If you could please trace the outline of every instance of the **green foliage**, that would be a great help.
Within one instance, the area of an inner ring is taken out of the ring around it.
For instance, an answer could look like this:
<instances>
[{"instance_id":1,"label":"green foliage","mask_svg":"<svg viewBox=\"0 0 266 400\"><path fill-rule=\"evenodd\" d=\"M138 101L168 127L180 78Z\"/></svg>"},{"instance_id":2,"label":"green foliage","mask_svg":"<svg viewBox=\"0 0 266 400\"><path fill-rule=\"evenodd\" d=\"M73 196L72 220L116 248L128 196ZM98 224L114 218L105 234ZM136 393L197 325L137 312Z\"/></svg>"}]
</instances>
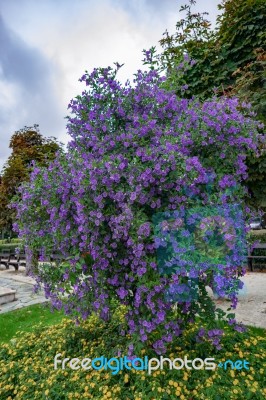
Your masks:
<instances>
[{"instance_id":1,"label":"green foliage","mask_svg":"<svg viewBox=\"0 0 266 400\"><path fill-rule=\"evenodd\" d=\"M264 0L224 0L218 8L223 12L217 19L218 27L217 37L219 41L219 48L222 52L220 60L224 59L227 63L230 62L235 64L230 71L237 69L235 67L243 66L256 58L254 52L255 49L261 48L265 49L266 37L266 8ZM231 83L235 82L234 81L231 76Z\"/></svg>"},{"instance_id":2,"label":"green foliage","mask_svg":"<svg viewBox=\"0 0 266 400\"><path fill-rule=\"evenodd\" d=\"M6 239L0 240L0 245L4 244L15 243L19 243L22 241L18 238L13 238L11 239Z\"/></svg>"},{"instance_id":3,"label":"green foliage","mask_svg":"<svg viewBox=\"0 0 266 400\"><path fill-rule=\"evenodd\" d=\"M8 250L12 250L15 254L15 250L18 246L19 248L19 245L15 243L0 243L0 251Z\"/></svg>"},{"instance_id":4,"label":"green foliage","mask_svg":"<svg viewBox=\"0 0 266 400\"><path fill-rule=\"evenodd\" d=\"M264 0L225 0L218 8L223 12L217 18L215 31L211 29L209 21L205 17L206 13L193 13L191 8L197 2L190 0L188 5L181 7L180 11L186 11L186 18L177 22L175 34L169 35L167 31L164 38L160 42L164 49L162 56L162 63L167 66L169 78L168 83L170 88L174 89L178 94L183 83L180 79L180 74L176 74L176 69L183 60L185 54L197 62L193 67L186 70L184 78L189 87L186 93L187 97L195 95L205 99L210 97L214 94L227 94L232 88L236 81L236 77L233 73L239 68L243 68L256 60L255 49L265 50L266 36L266 9Z\"/></svg>"},{"instance_id":5,"label":"green foliage","mask_svg":"<svg viewBox=\"0 0 266 400\"><path fill-rule=\"evenodd\" d=\"M237 69L233 74L236 79L235 83L230 94L235 95L241 100L245 102L251 102L258 119L262 121L265 125L266 121L266 51L260 48L253 51L257 58L249 63L242 68Z\"/></svg>"},{"instance_id":6,"label":"green foliage","mask_svg":"<svg viewBox=\"0 0 266 400\"><path fill-rule=\"evenodd\" d=\"M197 2L190 0L189 4L181 7L180 12L186 12L186 17L176 23L176 32L171 35L166 31L163 38L160 43L164 49L161 58L162 65L165 66L168 72L168 78L165 87L168 89L173 89L179 95L190 97L193 95L199 95L206 98L205 91L211 89L211 94L213 94L213 89L216 85L215 84L216 75L211 65L212 60L216 58L216 46L214 33L211 29L211 25L205 16L209 13L192 13L192 6ZM185 56L197 62L193 67L187 64ZM188 85L187 90L183 94L182 86Z\"/></svg>"},{"instance_id":7,"label":"green foliage","mask_svg":"<svg viewBox=\"0 0 266 400\"><path fill-rule=\"evenodd\" d=\"M261 150L260 155L256 155L252 154L247 158L248 174L248 178L246 184L249 190L250 197L247 198L248 203L255 208L259 208L264 209L266 208L266 151L265 146Z\"/></svg>"}]
</instances>

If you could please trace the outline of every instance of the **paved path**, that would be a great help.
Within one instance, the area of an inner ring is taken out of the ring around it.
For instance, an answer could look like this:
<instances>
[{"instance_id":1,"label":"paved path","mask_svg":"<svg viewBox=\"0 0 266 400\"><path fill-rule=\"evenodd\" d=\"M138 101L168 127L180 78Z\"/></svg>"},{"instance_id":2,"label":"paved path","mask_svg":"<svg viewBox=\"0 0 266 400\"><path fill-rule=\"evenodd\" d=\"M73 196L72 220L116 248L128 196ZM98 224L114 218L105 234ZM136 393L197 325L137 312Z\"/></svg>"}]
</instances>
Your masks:
<instances>
[{"instance_id":1,"label":"paved path","mask_svg":"<svg viewBox=\"0 0 266 400\"><path fill-rule=\"evenodd\" d=\"M239 294L239 302L236 310L231 311L236 314L236 318L238 322L243 322L243 324L266 328L266 273L253 272L249 272L241 279L244 283L244 287ZM5 270L1 265L0 270L0 286L17 290L16 301L2 305L0 305L0 313L6 312L33 304L44 302L46 300L43 294L33 294L33 290L34 280L31 278L24 275L24 270L20 269L18 272L11 268L10 270ZM230 302L226 300L215 300L218 306L226 311L230 304Z\"/></svg>"},{"instance_id":2,"label":"paved path","mask_svg":"<svg viewBox=\"0 0 266 400\"><path fill-rule=\"evenodd\" d=\"M47 301L42 293L36 295L33 291L34 280L30 277L26 277L22 268L18 272L10 268L10 270L6 270L1 267L0 272L0 287L3 287L16 290L16 300L5 304L0 304L0 313L4 313L10 311L34 304L41 303Z\"/></svg>"},{"instance_id":3,"label":"paved path","mask_svg":"<svg viewBox=\"0 0 266 400\"><path fill-rule=\"evenodd\" d=\"M242 323L246 325L250 325L258 327L266 328L266 273L252 272L248 272L245 276L240 279L244 282L244 287L239 293L239 299L238 304L236 310L233 310L230 312L235 313L237 321ZM230 307L230 301L226 300L216 300L216 304L225 311Z\"/></svg>"}]
</instances>

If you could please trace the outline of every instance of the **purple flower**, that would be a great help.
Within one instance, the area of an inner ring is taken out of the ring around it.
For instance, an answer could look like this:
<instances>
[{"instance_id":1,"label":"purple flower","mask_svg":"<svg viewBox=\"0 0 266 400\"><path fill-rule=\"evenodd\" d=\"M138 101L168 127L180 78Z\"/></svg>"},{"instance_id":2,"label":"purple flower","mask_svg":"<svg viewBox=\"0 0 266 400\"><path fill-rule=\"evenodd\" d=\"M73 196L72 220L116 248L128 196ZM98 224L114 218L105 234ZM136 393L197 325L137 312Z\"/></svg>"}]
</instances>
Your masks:
<instances>
[{"instance_id":1,"label":"purple flower","mask_svg":"<svg viewBox=\"0 0 266 400\"><path fill-rule=\"evenodd\" d=\"M122 300L127 296L128 292L128 291L121 287L122 288L117 289L116 292L118 295Z\"/></svg>"},{"instance_id":2,"label":"purple flower","mask_svg":"<svg viewBox=\"0 0 266 400\"><path fill-rule=\"evenodd\" d=\"M151 223L147 222L143 224L139 227L139 228L137 232L139 236L149 237L150 233L150 224Z\"/></svg>"},{"instance_id":3,"label":"purple flower","mask_svg":"<svg viewBox=\"0 0 266 400\"><path fill-rule=\"evenodd\" d=\"M235 331L241 332L241 333L246 331L246 328L243 326L239 325L235 325L234 328Z\"/></svg>"}]
</instances>

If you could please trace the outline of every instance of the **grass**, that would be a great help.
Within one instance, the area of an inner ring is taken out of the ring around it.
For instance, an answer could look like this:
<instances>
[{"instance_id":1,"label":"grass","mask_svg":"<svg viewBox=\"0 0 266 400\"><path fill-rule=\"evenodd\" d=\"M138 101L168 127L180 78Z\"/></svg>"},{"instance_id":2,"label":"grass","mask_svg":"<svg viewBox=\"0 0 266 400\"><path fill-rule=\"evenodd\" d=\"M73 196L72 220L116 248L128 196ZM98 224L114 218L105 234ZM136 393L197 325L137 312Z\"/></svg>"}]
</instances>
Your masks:
<instances>
[{"instance_id":1,"label":"grass","mask_svg":"<svg viewBox=\"0 0 266 400\"><path fill-rule=\"evenodd\" d=\"M36 325L44 327L54 325L61 322L64 316L62 312L54 311L56 312L51 312L48 304L46 303L29 306L21 309L20 309L6 313L0 314L0 324L1 328L0 339L0 343L5 343L9 341L19 332L33 332L36 326Z\"/></svg>"},{"instance_id":2,"label":"grass","mask_svg":"<svg viewBox=\"0 0 266 400\"><path fill-rule=\"evenodd\" d=\"M247 326L251 334L255 336L262 336L266 337L266 330L262 328L259 327Z\"/></svg>"}]
</instances>

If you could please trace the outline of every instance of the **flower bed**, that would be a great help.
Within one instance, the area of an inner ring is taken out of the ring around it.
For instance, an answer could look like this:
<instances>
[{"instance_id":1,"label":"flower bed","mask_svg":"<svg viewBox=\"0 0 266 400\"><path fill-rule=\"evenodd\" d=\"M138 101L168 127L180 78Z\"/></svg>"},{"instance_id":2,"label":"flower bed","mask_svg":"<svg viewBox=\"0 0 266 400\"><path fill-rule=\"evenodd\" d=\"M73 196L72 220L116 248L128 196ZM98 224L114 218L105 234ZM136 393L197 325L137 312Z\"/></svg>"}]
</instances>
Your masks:
<instances>
[{"instance_id":1,"label":"flower bed","mask_svg":"<svg viewBox=\"0 0 266 400\"><path fill-rule=\"evenodd\" d=\"M265 365L266 347L265 332L259 330L251 329L244 333L238 333L228 326L223 327L225 332L222 338L223 349L216 353L211 347L208 342L200 343L195 342L193 338L198 328L197 324L191 324L184 335L174 340L167 348L167 357L184 359L186 355L188 359L212 357L218 362L223 362L229 359L233 361L240 360L245 360L249 362L249 370L244 369L240 370L223 369L218 367L214 370L189 370L185 368L178 370L159 369L148 375L147 371L121 371L115 375L109 370L73 370L68 367L54 370L54 358L56 354L61 353L63 357L78 358L104 356L108 358L125 355L132 339L129 335L121 338L118 328L124 318L125 311L120 306L109 324L105 323L94 316L79 326L75 326L70 320L65 320L60 324L45 330L41 327L32 333L25 333L11 343L2 345L0 349L0 398L7 400L19 400L44 399L48 400L83 399L105 400L109 399L126 400L169 400L179 398L183 400L225 400L237 400L242 399L261 400L265 399ZM152 348L151 343L147 342L145 348L136 356L141 357L157 357Z\"/></svg>"}]
</instances>

